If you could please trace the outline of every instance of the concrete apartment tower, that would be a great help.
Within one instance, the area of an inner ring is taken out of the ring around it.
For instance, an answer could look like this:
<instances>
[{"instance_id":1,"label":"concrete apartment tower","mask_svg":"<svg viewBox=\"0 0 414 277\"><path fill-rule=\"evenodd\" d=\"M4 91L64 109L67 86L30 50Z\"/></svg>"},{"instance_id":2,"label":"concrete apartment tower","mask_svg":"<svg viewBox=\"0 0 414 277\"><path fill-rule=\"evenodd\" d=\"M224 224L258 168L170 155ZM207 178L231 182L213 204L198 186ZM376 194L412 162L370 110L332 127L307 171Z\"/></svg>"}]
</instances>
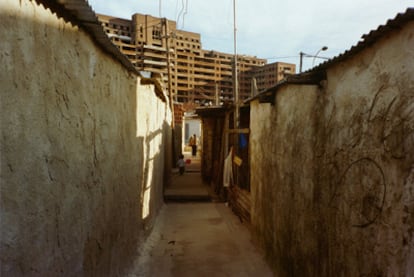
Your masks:
<instances>
[{"instance_id":1,"label":"concrete apartment tower","mask_svg":"<svg viewBox=\"0 0 414 277\"><path fill-rule=\"evenodd\" d=\"M161 74L165 85L165 89L171 92L174 101L184 103L192 103L198 105L209 105L232 100L233 96L233 67L234 55L215 51L202 49L200 34L177 29L176 22L171 20L136 13L132 15L132 20L124 19L98 14L98 18L107 34L115 45L128 57L138 70L157 74ZM286 75L295 73L295 65L286 63L275 63L267 64L267 60L252 56L238 55L239 95L241 100L252 96L252 87L253 77L257 80L256 92L263 90L283 79Z\"/></svg>"}]
</instances>

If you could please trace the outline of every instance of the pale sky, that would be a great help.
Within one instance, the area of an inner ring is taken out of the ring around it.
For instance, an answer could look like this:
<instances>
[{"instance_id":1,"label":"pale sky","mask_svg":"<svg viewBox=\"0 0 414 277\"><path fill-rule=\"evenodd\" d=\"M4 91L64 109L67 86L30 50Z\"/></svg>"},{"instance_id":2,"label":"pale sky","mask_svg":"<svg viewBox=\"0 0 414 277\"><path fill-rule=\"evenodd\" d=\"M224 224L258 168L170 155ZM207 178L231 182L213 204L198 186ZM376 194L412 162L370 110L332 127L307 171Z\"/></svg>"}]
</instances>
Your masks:
<instances>
[{"instance_id":1,"label":"pale sky","mask_svg":"<svg viewBox=\"0 0 414 277\"><path fill-rule=\"evenodd\" d=\"M414 7L414 0L287 0L283 1L271 0L236 0L237 53L268 59L268 63L278 61L282 62L295 63L299 69L299 52L304 52L313 56L322 46L327 46L328 50L320 52L320 56L331 58L340 54L357 44L363 34L366 34L403 12L409 7ZM133 13L142 13L177 21L177 29L200 33L201 37L202 49L213 50L233 54L234 50L233 0L122 0L118 1L98 0L88 0L95 12L130 19ZM324 60L309 58L304 58L303 70L311 68L313 63L316 65Z\"/></svg>"}]
</instances>

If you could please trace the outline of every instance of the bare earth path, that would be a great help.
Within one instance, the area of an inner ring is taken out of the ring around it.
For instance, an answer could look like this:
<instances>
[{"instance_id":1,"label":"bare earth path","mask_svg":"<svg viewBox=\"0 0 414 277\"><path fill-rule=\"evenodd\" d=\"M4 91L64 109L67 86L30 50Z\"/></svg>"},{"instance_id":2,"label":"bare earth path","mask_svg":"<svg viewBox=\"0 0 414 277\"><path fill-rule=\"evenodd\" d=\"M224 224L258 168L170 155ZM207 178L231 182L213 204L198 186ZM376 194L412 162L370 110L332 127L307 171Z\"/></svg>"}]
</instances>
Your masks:
<instances>
[{"instance_id":1,"label":"bare earth path","mask_svg":"<svg viewBox=\"0 0 414 277\"><path fill-rule=\"evenodd\" d=\"M152 233L141 249L141 256L137 261L134 268L128 277L139 276L156 276L164 277L175 276L179 277L194 276L200 277L205 276L211 277L222 276L272 276L270 269L266 264L261 254L251 242L249 231L230 210L224 203L207 203L168 203L164 205L157 220Z\"/></svg>"}]
</instances>

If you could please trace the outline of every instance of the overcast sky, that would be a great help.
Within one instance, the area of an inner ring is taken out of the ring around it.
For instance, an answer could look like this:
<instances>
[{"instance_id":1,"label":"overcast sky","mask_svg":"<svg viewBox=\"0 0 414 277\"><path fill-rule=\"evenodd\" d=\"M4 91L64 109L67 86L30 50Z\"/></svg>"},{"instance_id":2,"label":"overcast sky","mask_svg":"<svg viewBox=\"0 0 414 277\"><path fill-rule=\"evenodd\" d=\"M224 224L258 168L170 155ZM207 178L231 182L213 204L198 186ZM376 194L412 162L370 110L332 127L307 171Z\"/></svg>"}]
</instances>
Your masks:
<instances>
[{"instance_id":1,"label":"overcast sky","mask_svg":"<svg viewBox=\"0 0 414 277\"><path fill-rule=\"evenodd\" d=\"M362 35L368 33L405 10L414 6L413 0L286 0L282 1L272 0L236 0L237 44L237 53L265 58L270 62L277 61L295 63L299 68L299 52L304 52L313 56L322 46L327 46L328 50L321 52L319 56L334 57L349 49L359 41ZM149 14L158 17L164 17L177 21L177 28L185 30L200 33L203 50L214 50L227 53L234 53L233 34L233 0L122 0L118 1L98 0L89 0L88 2L96 12L128 19L135 13ZM309 58L304 58L304 69L310 68L314 61L315 65L324 60Z\"/></svg>"}]
</instances>

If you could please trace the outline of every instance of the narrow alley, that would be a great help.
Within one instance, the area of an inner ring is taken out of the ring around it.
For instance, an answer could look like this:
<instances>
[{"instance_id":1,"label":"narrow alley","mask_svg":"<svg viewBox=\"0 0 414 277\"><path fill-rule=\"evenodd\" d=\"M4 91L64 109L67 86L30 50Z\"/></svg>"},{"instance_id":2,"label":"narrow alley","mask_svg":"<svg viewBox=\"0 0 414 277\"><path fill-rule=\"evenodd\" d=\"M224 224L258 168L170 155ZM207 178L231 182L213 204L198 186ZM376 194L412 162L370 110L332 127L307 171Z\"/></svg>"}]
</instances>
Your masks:
<instances>
[{"instance_id":1,"label":"narrow alley","mask_svg":"<svg viewBox=\"0 0 414 277\"><path fill-rule=\"evenodd\" d=\"M153 231L141 249L141 255L137 260L133 270L128 276L234 276L272 276L271 270L265 261L263 255L251 240L251 236L247 223L242 222L230 209L226 203L217 202L208 187L202 183L200 172L200 157L191 157L190 153L185 153L185 159L192 162L187 165L185 174L181 176L174 170L172 182L165 190L166 202L157 218Z\"/></svg>"},{"instance_id":2,"label":"narrow alley","mask_svg":"<svg viewBox=\"0 0 414 277\"><path fill-rule=\"evenodd\" d=\"M102 22L87 0L3 0L0 10L0 59L4 69L0 71L1 98L0 105L0 276L15 277L91 277L282 276L328 277L335 276L414 276L414 7L380 21L376 29L369 30L348 50L306 71L295 73L296 64L270 63L255 56L236 55L202 49L200 34L177 29L177 21L140 14L140 5L130 19L104 15ZM276 20L284 9L278 9L267 29L278 29ZM258 43L257 47L272 46Z\"/></svg>"}]
</instances>

